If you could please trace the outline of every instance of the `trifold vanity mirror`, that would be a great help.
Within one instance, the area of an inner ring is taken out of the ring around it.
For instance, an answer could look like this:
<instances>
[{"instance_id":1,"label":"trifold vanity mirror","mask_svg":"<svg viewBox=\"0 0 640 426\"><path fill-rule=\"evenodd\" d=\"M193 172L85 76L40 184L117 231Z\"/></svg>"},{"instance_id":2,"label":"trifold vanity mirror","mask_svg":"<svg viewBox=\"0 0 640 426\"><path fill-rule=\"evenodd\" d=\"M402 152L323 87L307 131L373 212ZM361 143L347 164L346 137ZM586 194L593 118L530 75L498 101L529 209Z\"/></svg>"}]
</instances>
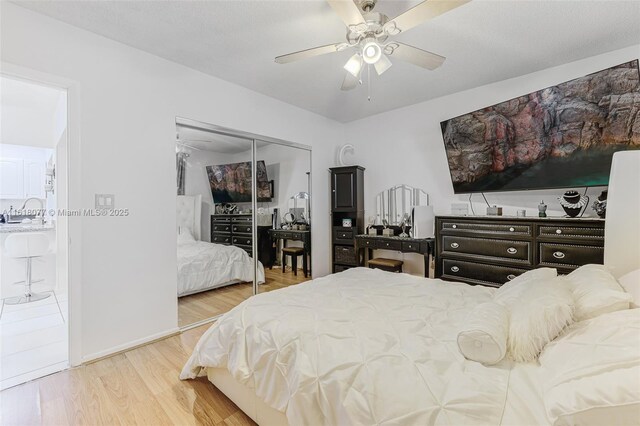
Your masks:
<instances>
[{"instance_id":1,"label":"trifold vanity mirror","mask_svg":"<svg viewBox=\"0 0 640 426\"><path fill-rule=\"evenodd\" d=\"M206 321L228 311L254 294L296 284L311 278L311 184L311 147L233 130L178 117L176 121L177 249L178 325L184 327Z\"/></svg>"},{"instance_id":2,"label":"trifold vanity mirror","mask_svg":"<svg viewBox=\"0 0 640 426\"><path fill-rule=\"evenodd\" d=\"M374 224L379 225L385 224L392 225L400 225L405 218L411 218L413 207L418 206L425 206L429 205L429 198L427 193L421 189L402 184L403 185L397 185L379 193L376 197L376 215Z\"/></svg>"}]
</instances>

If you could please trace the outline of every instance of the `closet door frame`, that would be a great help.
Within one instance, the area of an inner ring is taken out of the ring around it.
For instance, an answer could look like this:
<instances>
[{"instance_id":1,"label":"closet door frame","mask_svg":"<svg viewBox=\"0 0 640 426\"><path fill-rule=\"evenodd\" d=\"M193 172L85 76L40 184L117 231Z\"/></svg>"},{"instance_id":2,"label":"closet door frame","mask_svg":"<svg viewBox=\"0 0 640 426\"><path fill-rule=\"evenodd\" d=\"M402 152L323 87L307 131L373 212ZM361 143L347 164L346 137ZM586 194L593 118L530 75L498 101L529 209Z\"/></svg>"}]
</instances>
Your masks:
<instances>
[{"instance_id":1,"label":"closet door frame","mask_svg":"<svg viewBox=\"0 0 640 426\"><path fill-rule=\"evenodd\" d=\"M311 196L309 205L310 213L312 210L313 196L312 191L313 169L312 171L313 159L313 152L310 146L298 143L229 128L182 117L176 117L176 125L211 131L211 132L234 137L251 140L252 142L252 200L252 250L254 266L253 295L258 294L258 255L257 232L257 158L256 159L258 141L304 150L309 152L309 168L310 172L308 189Z\"/></svg>"}]
</instances>

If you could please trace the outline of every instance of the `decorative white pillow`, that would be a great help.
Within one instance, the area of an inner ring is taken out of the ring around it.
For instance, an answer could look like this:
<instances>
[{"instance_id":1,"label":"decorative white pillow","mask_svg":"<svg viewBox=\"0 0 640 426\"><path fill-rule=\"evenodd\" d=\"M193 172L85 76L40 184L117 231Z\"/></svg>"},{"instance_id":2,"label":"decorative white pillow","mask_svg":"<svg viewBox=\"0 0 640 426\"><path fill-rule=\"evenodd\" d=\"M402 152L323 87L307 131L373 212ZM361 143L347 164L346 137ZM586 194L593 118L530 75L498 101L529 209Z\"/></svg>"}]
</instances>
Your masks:
<instances>
[{"instance_id":1,"label":"decorative white pillow","mask_svg":"<svg viewBox=\"0 0 640 426\"><path fill-rule=\"evenodd\" d=\"M538 268L526 272L518 276L512 280L506 283L496 290L493 300L508 307L514 304L520 304L520 299L524 291L533 285L551 280L557 277L557 270L553 268Z\"/></svg>"},{"instance_id":2,"label":"decorative white pillow","mask_svg":"<svg viewBox=\"0 0 640 426\"><path fill-rule=\"evenodd\" d=\"M574 301L571 292L565 287L559 284L557 279L543 280L536 283L531 283L520 295L517 303L509 304L509 329L507 345L508 358L518 362L530 362L535 360L545 346L559 335L565 327L573 322Z\"/></svg>"},{"instance_id":3,"label":"decorative white pillow","mask_svg":"<svg viewBox=\"0 0 640 426\"><path fill-rule=\"evenodd\" d=\"M489 365L497 363L503 359L506 353L507 337L509 325L508 310L503 306L495 302L488 302L477 305L469 314L466 319L464 328L459 333L457 337L457 344L462 355L467 359Z\"/></svg>"},{"instance_id":4,"label":"decorative white pillow","mask_svg":"<svg viewBox=\"0 0 640 426\"><path fill-rule=\"evenodd\" d=\"M636 308L640 306L640 268L630 272L619 278L618 277L618 282L624 290L632 296L632 307Z\"/></svg>"},{"instance_id":5,"label":"decorative white pillow","mask_svg":"<svg viewBox=\"0 0 640 426\"><path fill-rule=\"evenodd\" d=\"M580 321L596 317L603 314L625 309L629 309L632 296L623 289L615 278L604 265L589 264L581 267L572 272L564 278L574 297L576 309L575 316L576 321Z\"/></svg>"},{"instance_id":6,"label":"decorative white pillow","mask_svg":"<svg viewBox=\"0 0 640 426\"><path fill-rule=\"evenodd\" d=\"M177 240L178 244L190 243L195 241L195 239L191 232L189 228L185 227L178 227L178 231Z\"/></svg>"},{"instance_id":7,"label":"decorative white pillow","mask_svg":"<svg viewBox=\"0 0 640 426\"><path fill-rule=\"evenodd\" d=\"M640 309L629 309L605 314L589 320L576 323L565 333L547 346L539 358L541 366L540 375L545 406L548 418L555 425L617 425L638 424L640 417L640 343L639 339L640 323Z\"/></svg>"}]
</instances>

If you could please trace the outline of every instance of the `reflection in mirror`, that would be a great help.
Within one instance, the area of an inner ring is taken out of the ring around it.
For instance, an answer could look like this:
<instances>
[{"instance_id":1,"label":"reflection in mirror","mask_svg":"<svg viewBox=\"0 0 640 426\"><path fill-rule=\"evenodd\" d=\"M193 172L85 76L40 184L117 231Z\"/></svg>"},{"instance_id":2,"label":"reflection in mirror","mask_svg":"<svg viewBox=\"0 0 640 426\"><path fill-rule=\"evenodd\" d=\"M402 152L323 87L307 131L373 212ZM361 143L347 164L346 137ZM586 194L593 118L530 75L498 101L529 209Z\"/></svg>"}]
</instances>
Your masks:
<instances>
[{"instance_id":1,"label":"reflection in mirror","mask_svg":"<svg viewBox=\"0 0 640 426\"><path fill-rule=\"evenodd\" d=\"M258 287L259 292L271 291L311 279L311 199L310 186L311 154L309 150L292 146L256 141L256 159L265 163L273 192L271 199L258 202L257 217L266 217L258 228L259 238L259 259L264 262L266 283Z\"/></svg>"},{"instance_id":2,"label":"reflection in mirror","mask_svg":"<svg viewBox=\"0 0 640 426\"><path fill-rule=\"evenodd\" d=\"M180 327L206 320L226 312L253 294L255 268L252 256L253 247L252 210L252 140L219 134L206 129L177 124L176 158L177 190L177 252L178 314ZM259 265L258 282L264 282L264 269Z\"/></svg>"},{"instance_id":3,"label":"reflection in mirror","mask_svg":"<svg viewBox=\"0 0 640 426\"><path fill-rule=\"evenodd\" d=\"M397 185L379 193L376 198L376 216L374 224L379 225L386 223L389 225L400 225L404 219L411 218L412 210L413 206L425 206L429 205L429 198L427 193L421 189L402 184L403 185Z\"/></svg>"}]
</instances>

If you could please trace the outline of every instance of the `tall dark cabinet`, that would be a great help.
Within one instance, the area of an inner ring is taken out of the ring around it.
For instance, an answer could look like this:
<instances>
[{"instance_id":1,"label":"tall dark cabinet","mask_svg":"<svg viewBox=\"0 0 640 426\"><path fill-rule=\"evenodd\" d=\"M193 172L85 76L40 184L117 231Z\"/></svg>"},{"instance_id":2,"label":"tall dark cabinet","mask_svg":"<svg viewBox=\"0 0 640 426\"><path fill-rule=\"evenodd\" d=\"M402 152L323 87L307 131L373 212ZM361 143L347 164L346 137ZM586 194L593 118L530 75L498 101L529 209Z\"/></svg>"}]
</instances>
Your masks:
<instances>
[{"instance_id":1,"label":"tall dark cabinet","mask_svg":"<svg viewBox=\"0 0 640 426\"><path fill-rule=\"evenodd\" d=\"M364 233L364 169L361 165L330 168L331 178L331 208L333 273L340 272L358 265L357 253L355 249L355 236ZM351 219L352 227L343 227L343 219Z\"/></svg>"}]
</instances>

